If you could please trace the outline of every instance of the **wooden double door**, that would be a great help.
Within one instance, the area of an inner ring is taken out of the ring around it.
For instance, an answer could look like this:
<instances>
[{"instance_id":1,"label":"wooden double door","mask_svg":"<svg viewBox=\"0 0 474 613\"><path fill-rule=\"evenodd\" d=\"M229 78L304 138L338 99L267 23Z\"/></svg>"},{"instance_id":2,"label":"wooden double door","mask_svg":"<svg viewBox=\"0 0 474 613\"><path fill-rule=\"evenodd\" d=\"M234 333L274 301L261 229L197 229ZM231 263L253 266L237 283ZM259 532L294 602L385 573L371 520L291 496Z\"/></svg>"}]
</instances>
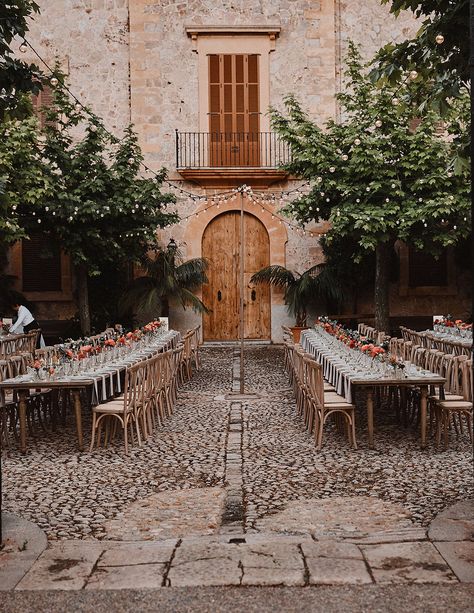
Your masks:
<instances>
[{"instance_id":1,"label":"wooden double door","mask_svg":"<svg viewBox=\"0 0 474 613\"><path fill-rule=\"evenodd\" d=\"M205 340L235 340L239 338L240 311L240 211L224 212L212 220L205 230L202 241L202 255L210 261L208 273L209 283L203 286L203 301L211 310L210 315L204 315L203 328ZM265 227L254 215L244 213L244 337L248 339L271 339L271 317L270 288L266 285L255 285L250 283L250 279L254 273L270 264L270 252L269 237Z\"/></svg>"}]
</instances>

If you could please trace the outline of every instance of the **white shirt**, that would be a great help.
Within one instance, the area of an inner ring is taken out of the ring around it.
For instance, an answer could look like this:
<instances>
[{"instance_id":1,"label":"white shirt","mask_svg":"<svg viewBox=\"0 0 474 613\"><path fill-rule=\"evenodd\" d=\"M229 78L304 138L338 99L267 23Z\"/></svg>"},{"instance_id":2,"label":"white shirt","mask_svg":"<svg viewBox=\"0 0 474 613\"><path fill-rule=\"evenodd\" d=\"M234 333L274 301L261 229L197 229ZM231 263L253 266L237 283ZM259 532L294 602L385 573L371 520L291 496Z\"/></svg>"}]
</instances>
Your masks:
<instances>
[{"instance_id":1,"label":"white shirt","mask_svg":"<svg viewBox=\"0 0 474 613\"><path fill-rule=\"evenodd\" d=\"M30 311L23 305L21 305L18 310L18 315L17 319L14 324L10 327L9 332L11 333L22 334L24 331L24 327L32 322L34 318Z\"/></svg>"}]
</instances>

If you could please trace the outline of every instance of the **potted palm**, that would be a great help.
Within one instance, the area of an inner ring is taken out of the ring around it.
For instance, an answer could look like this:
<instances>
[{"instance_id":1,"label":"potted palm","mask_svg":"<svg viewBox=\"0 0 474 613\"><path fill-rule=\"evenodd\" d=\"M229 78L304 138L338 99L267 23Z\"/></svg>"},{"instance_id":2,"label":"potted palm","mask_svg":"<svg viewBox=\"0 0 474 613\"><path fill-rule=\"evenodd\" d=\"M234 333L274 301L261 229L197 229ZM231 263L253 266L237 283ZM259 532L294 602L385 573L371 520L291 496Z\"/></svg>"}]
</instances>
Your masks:
<instances>
[{"instance_id":1,"label":"potted palm","mask_svg":"<svg viewBox=\"0 0 474 613\"><path fill-rule=\"evenodd\" d=\"M176 300L185 308L189 306L198 313L207 313L208 309L205 305L194 293L202 284L208 281L206 274L208 263L204 258L196 258L184 261L175 241L171 239L166 249L159 247L149 253L141 260L140 264L144 274L135 278L127 289L120 302L120 309L122 313L151 313L155 315L168 316L170 300Z\"/></svg>"},{"instance_id":2,"label":"potted palm","mask_svg":"<svg viewBox=\"0 0 474 613\"><path fill-rule=\"evenodd\" d=\"M318 300L330 301L338 303L342 302L343 296L341 288L334 280L324 264L318 264L301 273L294 272L280 265L274 265L263 268L252 276L251 282L258 284L267 284L284 289L284 299L289 314L295 317L295 326L291 327L295 342L299 342L301 331L307 328L307 320L308 308L317 305Z\"/></svg>"}]
</instances>

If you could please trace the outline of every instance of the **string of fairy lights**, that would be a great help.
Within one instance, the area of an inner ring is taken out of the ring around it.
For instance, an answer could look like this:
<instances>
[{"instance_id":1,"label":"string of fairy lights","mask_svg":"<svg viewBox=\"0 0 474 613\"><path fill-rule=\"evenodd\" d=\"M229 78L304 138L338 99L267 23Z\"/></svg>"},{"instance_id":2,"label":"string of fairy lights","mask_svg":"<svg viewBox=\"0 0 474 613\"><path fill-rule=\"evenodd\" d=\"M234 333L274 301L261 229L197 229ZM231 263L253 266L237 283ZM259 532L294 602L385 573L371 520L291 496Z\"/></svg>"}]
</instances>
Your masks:
<instances>
[{"instance_id":1,"label":"string of fairy lights","mask_svg":"<svg viewBox=\"0 0 474 613\"><path fill-rule=\"evenodd\" d=\"M240 197L246 197L247 209L260 207L261 213L267 213L280 225L284 225L302 236L315 236L326 237L325 231L320 232L306 229L306 224L302 225L291 221L276 212L275 208L284 206L309 194L311 190L311 181L302 181L298 187L284 190L274 191L254 189L247 185L242 185L233 189L228 189L210 194L197 194L185 189L178 184L185 180L175 180L161 177L144 162L140 160L140 165L144 171L152 174L174 191L177 197L187 199L189 204L206 205L184 217L178 216L180 220L174 223L181 223L207 214L209 210L224 208ZM50 73L49 84L54 88L59 86L73 99L76 112L82 112L101 125L100 128L117 142L121 141L106 128L102 119L85 106L69 87L55 75L55 71L32 45L24 37L19 47L20 52L25 53L30 49ZM395 92L391 101L395 107L401 102L397 95L400 90L407 81L415 81L418 77L417 70L411 70ZM444 41L444 37L441 33L435 37L436 44L441 45ZM374 123L375 128L382 128L383 122L378 118ZM340 152L342 161L347 161L350 157L345 153ZM92 122L88 128L94 132L99 128ZM357 138L353 140L355 146L361 146L361 140ZM331 174L336 171L335 166L330 166L327 171ZM316 177L316 186L324 181L321 177ZM128 161L132 164L137 161L133 158ZM164 228L168 228L176 224L169 224ZM369 196L371 188L366 188ZM356 203L360 203L360 199L356 198ZM340 215L340 211L336 210L336 215ZM423 223L426 228L427 224L424 219ZM392 188L397 187L393 183ZM325 192L321 192L322 198Z\"/></svg>"}]
</instances>

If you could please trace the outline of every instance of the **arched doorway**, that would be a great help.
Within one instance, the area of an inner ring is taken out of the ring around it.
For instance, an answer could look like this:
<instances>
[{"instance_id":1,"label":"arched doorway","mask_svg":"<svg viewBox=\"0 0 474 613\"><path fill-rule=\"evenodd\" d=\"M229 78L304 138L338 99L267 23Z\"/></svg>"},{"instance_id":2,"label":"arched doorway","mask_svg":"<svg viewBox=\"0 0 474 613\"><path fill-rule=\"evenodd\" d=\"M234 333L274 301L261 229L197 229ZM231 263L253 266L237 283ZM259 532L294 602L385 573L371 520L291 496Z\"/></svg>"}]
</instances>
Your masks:
<instances>
[{"instance_id":1,"label":"arched doorway","mask_svg":"<svg viewBox=\"0 0 474 613\"><path fill-rule=\"evenodd\" d=\"M208 273L209 283L203 286L203 301L211 309L211 313L203 317L204 340L234 340L239 338L240 306L240 211L228 211L214 218L205 229L202 239L202 256L208 259L210 263ZM251 276L257 271L270 264L270 250L269 237L265 226L253 215L244 213L245 258L244 265L244 315L245 339L269 339L271 335L270 307L270 287L263 285L255 286L249 283Z\"/></svg>"}]
</instances>

